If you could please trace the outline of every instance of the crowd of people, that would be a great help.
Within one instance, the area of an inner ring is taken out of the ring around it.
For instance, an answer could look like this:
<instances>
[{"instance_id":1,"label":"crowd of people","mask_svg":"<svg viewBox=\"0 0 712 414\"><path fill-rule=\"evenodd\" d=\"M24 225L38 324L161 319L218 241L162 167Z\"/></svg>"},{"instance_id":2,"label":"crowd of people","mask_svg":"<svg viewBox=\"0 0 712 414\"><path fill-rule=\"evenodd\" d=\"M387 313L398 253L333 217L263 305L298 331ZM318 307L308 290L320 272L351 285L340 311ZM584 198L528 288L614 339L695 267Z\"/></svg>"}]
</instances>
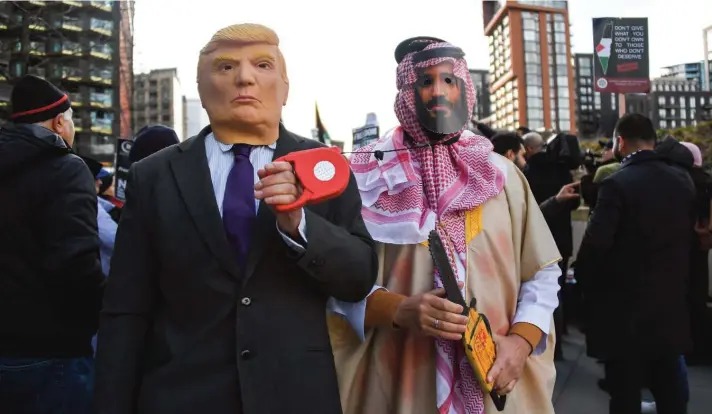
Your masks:
<instances>
[{"instance_id":1,"label":"crowd of people","mask_svg":"<svg viewBox=\"0 0 712 414\"><path fill-rule=\"evenodd\" d=\"M68 95L42 78L27 74L12 91L12 121L0 130L0 412L12 414L274 413L317 414L466 413L553 413L554 361L565 358L561 346L569 326L585 331L589 354L603 362L611 414L641 413L640 389L652 390L659 414L683 414L689 398L685 363L708 359L710 323L706 318L707 253L712 244L709 175L703 170L700 148L668 138L657 145L651 121L638 113L622 116L599 161L585 162L575 135L560 133L548 140L523 126L513 132L467 130L476 97L462 49L438 38L418 37L405 40L395 49L398 126L350 156L351 176L345 192L321 203L284 211L302 192L291 163L278 161L285 154L318 148L321 144L289 132L280 120L289 92L289 80L277 35L264 25L240 24L219 30L198 55L198 91L211 123L196 136L181 143L172 129L161 125L142 128L134 138L125 201L114 196L113 177L98 161L75 155L73 113ZM471 319L446 288L442 268L434 268L429 242L434 237L441 239L461 295L484 319L497 356L485 373L473 369L462 341ZM581 197L592 213L573 264L572 212L581 206ZM573 174L582 164L587 170L578 181ZM564 283L573 267L577 284Z\"/></svg>"}]
</instances>

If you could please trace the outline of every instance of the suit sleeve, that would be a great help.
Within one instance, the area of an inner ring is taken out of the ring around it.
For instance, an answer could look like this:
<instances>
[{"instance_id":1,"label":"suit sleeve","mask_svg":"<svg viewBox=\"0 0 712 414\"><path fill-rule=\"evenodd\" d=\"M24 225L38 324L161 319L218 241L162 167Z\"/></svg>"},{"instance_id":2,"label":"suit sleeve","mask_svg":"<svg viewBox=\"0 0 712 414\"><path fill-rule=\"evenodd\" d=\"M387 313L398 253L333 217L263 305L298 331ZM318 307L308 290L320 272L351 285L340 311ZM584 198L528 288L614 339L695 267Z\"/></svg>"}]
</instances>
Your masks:
<instances>
[{"instance_id":1,"label":"suit sleeve","mask_svg":"<svg viewBox=\"0 0 712 414\"><path fill-rule=\"evenodd\" d=\"M552 196L540 204L539 206L544 217L547 222L551 220L561 211L561 207L560 203L556 200L556 196Z\"/></svg>"},{"instance_id":2,"label":"suit sleeve","mask_svg":"<svg viewBox=\"0 0 712 414\"><path fill-rule=\"evenodd\" d=\"M101 316L96 365L96 396L99 414L132 414L136 412L137 395L141 379L141 368L145 344L157 295L157 288L155 280L155 264L150 243L147 219L143 210L146 200L137 166L131 169L126 189L126 201L117 233L114 253L112 258L110 275L108 279Z\"/></svg>"},{"instance_id":3,"label":"suit sleeve","mask_svg":"<svg viewBox=\"0 0 712 414\"><path fill-rule=\"evenodd\" d=\"M341 196L333 200L330 207L331 221L305 208L306 234L309 240L305 251L298 260L298 264L312 278L316 281L326 295L345 302L358 302L367 297L374 285L377 275L377 266L378 262L374 243L367 230L361 215L361 200L353 173L347 188Z\"/></svg>"},{"instance_id":4,"label":"suit sleeve","mask_svg":"<svg viewBox=\"0 0 712 414\"><path fill-rule=\"evenodd\" d=\"M55 299L62 302L60 306L78 318L91 319L91 333L96 332L103 285L103 278L99 253L99 243L96 190L90 172L82 160L73 156L66 156L67 161L55 174L55 185L41 219L42 243L41 250L46 253L39 258L47 283L55 286L59 293Z\"/></svg>"}]
</instances>

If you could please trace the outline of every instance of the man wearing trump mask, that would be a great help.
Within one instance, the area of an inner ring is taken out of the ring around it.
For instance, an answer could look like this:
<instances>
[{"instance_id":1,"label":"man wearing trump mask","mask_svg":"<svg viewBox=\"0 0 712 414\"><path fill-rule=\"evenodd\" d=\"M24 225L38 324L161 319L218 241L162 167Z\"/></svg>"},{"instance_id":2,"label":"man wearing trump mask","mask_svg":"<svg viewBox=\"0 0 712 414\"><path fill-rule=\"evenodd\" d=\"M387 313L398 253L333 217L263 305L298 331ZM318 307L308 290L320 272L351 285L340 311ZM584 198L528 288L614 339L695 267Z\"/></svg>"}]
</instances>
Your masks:
<instances>
[{"instance_id":1,"label":"man wearing trump mask","mask_svg":"<svg viewBox=\"0 0 712 414\"><path fill-rule=\"evenodd\" d=\"M515 165L493 151L490 141L465 129L475 103L475 94L462 50L444 41L424 36L403 41L396 50L398 92L394 109L401 124L373 143L356 151L350 162L363 200L363 217L373 239L381 243L378 284L384 288L375 290L366 301L363 331L334 314L329 320L343 406L345 414L447 414L454 413L477 414L497 412L488 393L483 391L465 355L462 338L468 318L462 315L463 307L446 299L441 276L434 268L427 244L432 230L438 233L466 303L476 297L478 310L488 317L495 340L497 356L491 369L485 373L499 395L507 395L504 414L554 413L551 400L555 376L553 357L554 340L552 319L557 300L560 255L524 176Z\"/></svg>"},{"instance_id":2,"label":"man wearing trump mask","mask_svg":"<svg viewBox=\"0 0 712 414\"><path fill-rule=\"evenodd\" d=\"M279 121L289 88L286 67L277 36L270 28L254 24L239 24L219 30L200 52L197 79L200 97L211 123L196 136L132 165L127 186L127 200L120 223L102 311L97 360L97 397L100 414L235 414L290 413L329 414L340 412L338 388L326 321L326 307L329 297L346 303L362 301L373 288L377 265L375 249L361 217L361 202L353 175L345 192L338 198L286 213L277 213L273 206L293 203L299 195L299 185L290 163L272 161L292 152L319 147L320 143L289 133Z\"/></svg>"}]
</instances>

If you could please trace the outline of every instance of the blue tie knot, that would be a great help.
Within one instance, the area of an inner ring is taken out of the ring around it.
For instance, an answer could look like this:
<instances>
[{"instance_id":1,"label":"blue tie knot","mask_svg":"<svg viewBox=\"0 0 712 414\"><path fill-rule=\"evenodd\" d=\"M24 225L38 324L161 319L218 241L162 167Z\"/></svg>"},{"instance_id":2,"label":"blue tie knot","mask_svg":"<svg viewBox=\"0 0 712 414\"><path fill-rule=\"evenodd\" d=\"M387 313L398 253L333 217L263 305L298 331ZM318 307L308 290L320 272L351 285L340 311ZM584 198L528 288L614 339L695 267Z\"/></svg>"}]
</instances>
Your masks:
<instances>
[{"instance_id":1,"label":"blue tie knot","mask_svg":"<svg viewBox=\"0 0 712 414\"><path fill-rule=\"evenodd\" d=\"M235 155L236 156L242 156L248 158L249 158L250 153L252 148L252 146L247 144L234 144L231 149Z\"/></svg>"}]
</instances>

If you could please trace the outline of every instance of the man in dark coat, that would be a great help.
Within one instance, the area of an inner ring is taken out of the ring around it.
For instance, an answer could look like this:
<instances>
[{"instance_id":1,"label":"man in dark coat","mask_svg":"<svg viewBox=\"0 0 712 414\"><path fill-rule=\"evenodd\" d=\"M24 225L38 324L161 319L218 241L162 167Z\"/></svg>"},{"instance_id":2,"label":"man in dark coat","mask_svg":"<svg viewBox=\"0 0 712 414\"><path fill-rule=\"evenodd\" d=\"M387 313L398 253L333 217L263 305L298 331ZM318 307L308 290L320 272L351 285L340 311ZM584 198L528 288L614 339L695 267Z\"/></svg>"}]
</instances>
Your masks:
<instances>
[{"instance_id":1,"label":"man in dark coat","mask_svg":"<svg viewBox=\"0 0 712 414\"><path fill-rule=\"evenodd\" d=\"M686 297L692 235L695 219L695 190L688 173L683 169L671 164L653 151L656 135L651 121L642 115L628 114L619 120L616 127L614 150L622 161L619 171L601 182L597 205L592 215L577 257L577 271L586 273L583 279L588 311L587 349L590 356L603 360L611 398L610 409L611 414L640 412L640 389L647 385L653 393L659 414L677 414L686 412L684 381L680 376L679 357L691 347Z\"/></svg>"},{"instance_id":2,"label":"man in dark coat","mask_svg":"<svg viewBox=\"0 0 712 414\"><path fill-rule=\"evenodd\" d=\"M546 145L542 137L537 132L529 132L523 136L526 164L526 168L523 170L536 200L539 205L558 194L561 188L574 182L573 177L567 165L559 162L546 151ZM567 303L565 295L564 283L568 268L568 261L573 252L573 243L571 217L571 211L576 209L580 203L578 197L565 202L554 215L544 216L562 257L559 265L562 271L562 275L559 280L561 288L559 305L554 314L557 339L555 353L555 358L559 360L563 359L562 346L562 336L565 332L565 319L564 314Z\"/></svg>"},{"instance_id":3,"label":"man in dark coat","mask_svg":"<svg viewBox=\"0 0 712 414\"><path fill-rule=\"evenodd\" d=\"M18 80L12 91L12 123L5 124L0 132L0 413L35 414L53 412L90 413L92 408L94 362L91 340L97 329L101 299L103 277L99 256L99 240L97 226L97 199L94 180L85 162L70 151L75 136L71 105L68 96L44 79L29 75Z\"/></svg>"},{"instance_id":4,"label":"man in dark coat","mask_svg":"<svg viewBox=\"0 0 712 414\"><path fill-rule=\"evenodd\" d=\"M280 123L281 109L286 104L288 88L286 69L276 33L262 25L242 24L219 30L200 53L198 68L198 89L211 125L183 143L162 150L132 165L102 314L97 355L97 397L100 414L266 414L270 413L329 414L342 412L326 317L329 297L346 302L360 302L371 292L378 272L375 246L361 218L361 200L353 176L344 194L328 201L281 213L273 207L293 203L300 194L291 163L273 161L289 153L321 147L320 143L289 133Z\"/></svg>"}]
</instances>

